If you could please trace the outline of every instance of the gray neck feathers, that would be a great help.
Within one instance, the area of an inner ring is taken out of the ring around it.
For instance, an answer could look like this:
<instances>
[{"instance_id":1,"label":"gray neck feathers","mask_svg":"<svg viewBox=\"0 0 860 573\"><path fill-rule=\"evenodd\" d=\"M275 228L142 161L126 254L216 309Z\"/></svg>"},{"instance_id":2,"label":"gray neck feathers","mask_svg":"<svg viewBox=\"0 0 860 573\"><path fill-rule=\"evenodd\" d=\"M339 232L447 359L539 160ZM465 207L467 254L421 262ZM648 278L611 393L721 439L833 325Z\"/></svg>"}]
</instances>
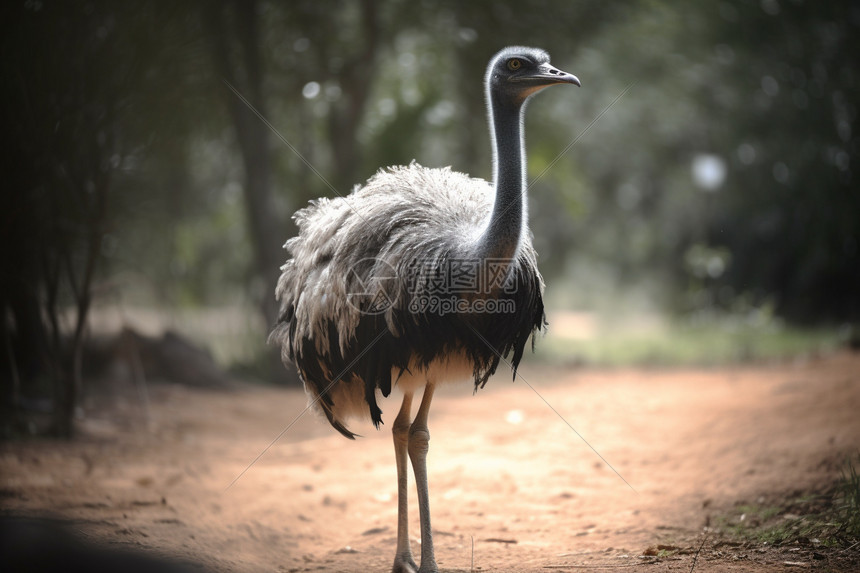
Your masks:
<instances>
[{"instance_id":1,"label":"gray neck feathers","mask_svg":"<svg viewBox=\"0 0 860 573\"><path fill-rule=\"evenodd\" d=\"M512 259L516 257L524 230L524 222L527 216L526 189L525 185L526 163L523 130L524 101L511 101L492 91L488 91L488 102L493 150L495 201L489 222L478 241L477 249L479 258Z\"/></svg>"}]
</instances>

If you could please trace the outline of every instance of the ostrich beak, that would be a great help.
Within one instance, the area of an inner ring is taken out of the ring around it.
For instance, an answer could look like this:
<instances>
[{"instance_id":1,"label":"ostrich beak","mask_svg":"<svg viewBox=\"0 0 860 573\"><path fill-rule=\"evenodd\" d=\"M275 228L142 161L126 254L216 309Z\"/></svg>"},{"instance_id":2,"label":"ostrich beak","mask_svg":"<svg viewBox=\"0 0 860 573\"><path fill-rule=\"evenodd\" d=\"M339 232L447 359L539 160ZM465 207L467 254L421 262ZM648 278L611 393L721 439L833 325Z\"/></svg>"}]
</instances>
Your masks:
<instances>
[{"instance_id":1,"label":"ostrich beak","mask_svg":"<svg viewBox=\"0 0 860 573\"><path fill-rule=\"evenodd\" d=\"M562 84L572 84L581 87L580 80L572 74L560 70L546 63L540 65L536 71L525 75L511 77L508 81L523 84L520 94L523 101L530 96L547 87Z\"/></svg>"},{"instance_id":2,"label":"ostrich beak","mask_svg":"<svg viewBox=\"0 0 860 573\"><path fill-rule=\"evenodd\" d=\"M569 83L581 87L581 82L575 75L562 71L548 64L542 64L539 69L539 73L532 77L536 80L547 85L563 83Z\"/></svg>"}]
</instances>

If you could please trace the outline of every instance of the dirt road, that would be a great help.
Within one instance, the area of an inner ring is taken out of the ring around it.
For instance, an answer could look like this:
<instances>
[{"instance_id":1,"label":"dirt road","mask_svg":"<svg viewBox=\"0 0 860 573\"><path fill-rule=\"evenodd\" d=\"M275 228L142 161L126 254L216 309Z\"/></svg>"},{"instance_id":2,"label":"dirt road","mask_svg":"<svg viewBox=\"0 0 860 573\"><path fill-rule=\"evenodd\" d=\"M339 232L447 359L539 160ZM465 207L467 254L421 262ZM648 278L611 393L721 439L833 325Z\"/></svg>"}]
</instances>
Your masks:
<instances>
[{"instance_id":1,"label":"dirt road","mask_svg":"<svg viewBox=\"0 0 860 573\"><path fill-rule=\"evenodd\" d=\"M430 485L438 563L443 571L537 571L626 568L632 571L778 571L794 568L837 571L860 566L857 548L848 552L731 543L716 522L740 505L765 505L826 488L838 477L841 462L860 448L860 355L846 353L800 362L702 370L600 370L527 367L521 372L528 383L500 374L474 396L468 384L440 388L431 414ZM81 425L84 437L74 442L31 441L0 444L0 499L4 516L54 516L70 521L75 532L90 542L183 558L212 571L388 571L393 558L396 530L396 488L390 432L356 424L353 429L366 436L354 442L343 439L316 416L303 416L251 468L247 467L306 406L302 392L250 386L231 392L152 384L148 412L134 399L92 413ZM413 491L411 533L418 550L417 502ZM398 404L396 396L386 401L384 419L390 426Z\"/></svg>"}]
</instances>

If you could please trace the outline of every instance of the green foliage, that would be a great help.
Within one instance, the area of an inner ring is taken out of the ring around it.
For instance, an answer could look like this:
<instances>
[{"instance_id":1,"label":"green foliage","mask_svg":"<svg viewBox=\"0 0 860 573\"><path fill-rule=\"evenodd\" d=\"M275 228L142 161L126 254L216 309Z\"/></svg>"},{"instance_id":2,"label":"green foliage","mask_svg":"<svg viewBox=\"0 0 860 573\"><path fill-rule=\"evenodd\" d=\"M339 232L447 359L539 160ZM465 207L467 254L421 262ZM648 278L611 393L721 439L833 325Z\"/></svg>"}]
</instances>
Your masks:
<instances>
[{"instance_id":1,"label":"green foliage","mask_svg":"<svg viewBox=\"0 0 860 573\"><path fill-rule=\"evenodd\" d=\"M723 73L733 76L734 94L725 89L712 93L706 102L713 115L732 114L733 120L713 129L713 141L727 152L729 171L726 190L707 218L707 241L721 243L735 255L722 283L737 289L745 284L776 297L780 313L794 318L810 320L823 315L841 318L858 314L855 294L860 283L860 267L857 263L860 201L855 193L850 158L857 155L857 140L852 131L860 87L853 60L847 54L856 49L858 23L850 3L835 2L821 7L794 3L768 4L737 3L734 14L707 30ZM754 31L767 42L724 42Z\"/></svg>"},{"instance_id":2,"label":"green foliage","mask_svg":"<svg viewBox=\"0 0 860 573\"><path fill-rule=\"evenodd\" d=\"M642 2L611 23L574 60L588 96L571 102L577 118L592 118L632 81L637 80L629 95L617 103L572 152L569 160L582 164L591 195L586 219L578 222L572 242L580 250L616 266L625 278L650 274L662 275L673 292L670 307L682 311L729 307L738 295L773 301L780 316L815 322L827 318L841 320L857 316L856 293L860 287L858 195L852 192L851 158L856 157L855 115L859 79L849 56L858 36L850 2L835 2L821 10L801 3L726 2L706 5ZM723 253L721 264L705 276L689 260L691 247Z\"/></svg>"}]
</instances>

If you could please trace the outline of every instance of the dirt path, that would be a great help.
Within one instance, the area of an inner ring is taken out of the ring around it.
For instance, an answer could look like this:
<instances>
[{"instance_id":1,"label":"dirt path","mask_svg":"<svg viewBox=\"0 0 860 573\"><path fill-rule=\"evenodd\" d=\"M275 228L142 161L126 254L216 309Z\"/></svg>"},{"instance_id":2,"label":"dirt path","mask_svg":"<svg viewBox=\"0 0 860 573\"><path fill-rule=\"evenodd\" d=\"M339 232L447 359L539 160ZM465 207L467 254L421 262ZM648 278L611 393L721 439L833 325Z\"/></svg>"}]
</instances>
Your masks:
<instances>
[{"instance_id":1,"label":"dirt path","mask_svg":"<svg viewBox=\"0 0 860 573\"><path fill-rule=\"evenodd\" d=\"M839 476L839 464L860 445L860 355L847 353L801 363L705 370L569 370L532 367L521 372L530 385L499 375L474 397L468 384L440 389L431 414L430 484L438 564L447 571L502 571L511 572L623 568L633 571L689 571L698 552L695 571L766 571L799 567L834 571L857 564L857 553L813 560L802 550L737 547L722 543L718 532L704 529L712 517L737 505L822 489ZM230 392L153 385L148 423L134 402L84 421L84 438L71 444L44 441L0 444L0 499L3 515L62 517L86 538L116 546L136 546L161 555L179 556L215 571L388 571L393 558L396 529L396 489L390 433L363 426L353 428L367 436L354 443L341 438L314 416L305 416L228 490L228 486L306 405L301 392L252 387ZM623 476L629 486L538 396L537 392ZM397 408L396 397L384 405L389 425ZM670 549L658 557L642 556L661 545ZM413 515L411 534L417 539L417 514ZM409 506L418 514L414 491Z\"/></svg>"}]
</instances>

